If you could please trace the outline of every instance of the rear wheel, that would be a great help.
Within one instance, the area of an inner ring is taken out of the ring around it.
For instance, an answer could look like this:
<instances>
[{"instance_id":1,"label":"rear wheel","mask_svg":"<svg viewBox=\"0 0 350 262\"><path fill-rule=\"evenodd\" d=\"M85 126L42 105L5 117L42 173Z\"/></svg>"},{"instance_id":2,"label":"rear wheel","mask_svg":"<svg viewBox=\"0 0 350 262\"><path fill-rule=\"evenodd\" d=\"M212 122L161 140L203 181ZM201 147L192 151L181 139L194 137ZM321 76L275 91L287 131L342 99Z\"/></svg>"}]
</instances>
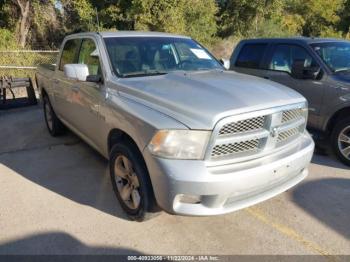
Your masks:
<instances>
[{"instance_id":1,"label":"rear wheel","mask_svg":"<svg viewBox=\"0 0 350 262\"><path fill-rule=\"evenodd\" d=\"M349 117L341 120L337 123L333 130L331 140L333 149L338 158L345 164L349 166L350 166L350 119Z\"/></svg>"},{"instance_id":2,"label":"rear wheel","mask_svg":"<svg viewBox=\"0 0 350 262\"><path fill-rule=\"evenodd\" d=\"M47 95L46 94L43 98L43 107L46 125L50 134L53 136L57 136L62 134L64 131L64 126L60 120L59 120L54 111Z\"/></svg>"},{"instance_id":3,"label":"rear wheel","mask_svg":"<svg viewBox=\"0 0 350 262\"><path fill-rule=\"evenodd\" d=\"M123 142L115 145L112 149L110 155L110 170L111 180L115 194L120 203L121 206L131 220L144 221L154 216L158 210L157 209L152 187L148 172L142 156L134 144L129 142Z\"/></svg>"}]
</instances>

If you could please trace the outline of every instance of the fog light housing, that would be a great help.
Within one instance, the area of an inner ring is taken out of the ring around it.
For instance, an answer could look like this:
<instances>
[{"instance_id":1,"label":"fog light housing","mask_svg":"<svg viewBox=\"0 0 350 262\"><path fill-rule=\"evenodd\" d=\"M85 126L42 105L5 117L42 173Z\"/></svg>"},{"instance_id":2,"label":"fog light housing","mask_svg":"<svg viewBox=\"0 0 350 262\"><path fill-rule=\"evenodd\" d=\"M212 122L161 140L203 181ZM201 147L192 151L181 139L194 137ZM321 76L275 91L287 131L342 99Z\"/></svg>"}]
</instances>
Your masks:
<instances>
[{"instance_id":1,"label":"fog light housing","mask_svg":"<svg viewBox=\"0 0 350 262\"><path fill-rule=\"evenodd\" d=\"M197 204L201 203L201 196L193 195L186 195L182 194L181 196L180 194L178 198L179 202L189 204Z\"/></svg>"}]
</instances>

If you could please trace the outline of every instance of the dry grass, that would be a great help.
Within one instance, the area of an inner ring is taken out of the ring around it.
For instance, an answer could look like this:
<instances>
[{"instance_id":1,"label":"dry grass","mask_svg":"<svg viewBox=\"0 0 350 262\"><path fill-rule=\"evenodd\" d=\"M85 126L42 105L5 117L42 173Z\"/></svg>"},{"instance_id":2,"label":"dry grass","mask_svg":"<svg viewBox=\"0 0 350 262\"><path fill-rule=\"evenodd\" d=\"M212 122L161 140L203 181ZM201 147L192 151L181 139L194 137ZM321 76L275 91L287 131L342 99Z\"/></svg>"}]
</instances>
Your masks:
<instances>
[{"instance_id":1,"label":"dry grass","mask_svg":"<svg viewBox=\"0 0 350 262\"><path fill-rule=\"evenodd\" d=\"M215 55L215 57L219 59L223 58L225 59L229 59L232 53L234 48L238 43L240 40L239 38L231 37L226 39L221 39L216 42L215 45L211 48L211 52Z\"/></svg>"}]
</instances>

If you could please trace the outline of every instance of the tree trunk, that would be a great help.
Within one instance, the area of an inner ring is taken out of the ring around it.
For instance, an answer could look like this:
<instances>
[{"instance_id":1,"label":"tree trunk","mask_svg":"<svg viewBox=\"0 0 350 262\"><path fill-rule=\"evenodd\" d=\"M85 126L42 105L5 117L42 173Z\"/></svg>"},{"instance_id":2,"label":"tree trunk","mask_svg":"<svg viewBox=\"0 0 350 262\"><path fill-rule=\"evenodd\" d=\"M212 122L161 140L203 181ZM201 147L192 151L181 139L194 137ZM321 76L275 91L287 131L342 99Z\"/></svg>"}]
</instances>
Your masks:
<instances>
[{"instance_id":1,"label":"tree trunk","mask_svg":"<svg viewBox=\"0 0 350 262\"><path fill-rule=\"evenodd\" d=\"M29 24L30 6L30 0L27 0L23 2L22 0L16 0L16 4L19 6L21 14L19 20L19 38L18 36L19 41L19 45L23 48L25 47L28 33L29 33L30 23Z\"/></svg>"}]
</instances>

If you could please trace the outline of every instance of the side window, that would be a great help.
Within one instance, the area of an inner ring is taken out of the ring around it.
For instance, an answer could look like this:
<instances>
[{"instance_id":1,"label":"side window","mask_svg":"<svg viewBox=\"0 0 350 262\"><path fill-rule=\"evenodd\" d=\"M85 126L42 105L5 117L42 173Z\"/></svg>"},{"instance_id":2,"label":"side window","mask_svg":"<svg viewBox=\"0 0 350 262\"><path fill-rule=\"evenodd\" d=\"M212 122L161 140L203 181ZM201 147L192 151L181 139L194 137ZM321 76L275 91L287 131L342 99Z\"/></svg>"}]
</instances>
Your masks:
<instances>
[{"instance_id":1,"label":"side window","mask_svg":"<svg viewBox=\"0 0 350 262\"><path fill-rule=\"evenodd\" d=\"M86 64L88 67L89 71L89 75L101 75L101 68L99 58L99 53L93 40L91 39L84 39L82 43L78 59L78 63L81 64Z\"/></svg>"},{"instance_id":2,"label":"side window","mask_svg":"<svg viewBox=\"0 0 350 262\"><path fill-rule=\"evenodd\" d=\"M238 58L236 62L236 66L239 67L254 68L258 69L259 67L264 54L267 47L267 44L245 44L240 51Z\"/></svg>"},{"instance_id":3,"label":"side window","mask_svg":"<svg viewBox=\"0 0 350 262\"><path fill-rule=\"evenodd\" d=\"M76 63L76 57L79 47L80 43L80 39L71 39L73 40L68 40L65 44L62 53L59 66L59 70L63 71L64 65L67 64L72 64Z\"/></svg>"},{"instance_id":4,"label":"side window","mask_svg":"<svg viewBox=\"0 0 350 262\"><path fill-rule=\"evenodd\" d=\"M284 45L280 45L278 46L277 46L273 54L273 56L269 68L273 70L283 71L291 73L292 57L292 46Z\"/></svg>"},{"instance_id":5,"label":"side window","mask_svg":"<svg viewBox=\"0 0 350 262\"><path fill-rule=\"evenodd\" d=\"M278 45L274 51L271 62L269 66L269 68L273 70L284 71L290 73L291 73L293 63L297 61L302 62L305 68L307 68L312 67L317 65L316 63L304 48L301 47L296 45Z\"/></svg>"}]
</instances>

